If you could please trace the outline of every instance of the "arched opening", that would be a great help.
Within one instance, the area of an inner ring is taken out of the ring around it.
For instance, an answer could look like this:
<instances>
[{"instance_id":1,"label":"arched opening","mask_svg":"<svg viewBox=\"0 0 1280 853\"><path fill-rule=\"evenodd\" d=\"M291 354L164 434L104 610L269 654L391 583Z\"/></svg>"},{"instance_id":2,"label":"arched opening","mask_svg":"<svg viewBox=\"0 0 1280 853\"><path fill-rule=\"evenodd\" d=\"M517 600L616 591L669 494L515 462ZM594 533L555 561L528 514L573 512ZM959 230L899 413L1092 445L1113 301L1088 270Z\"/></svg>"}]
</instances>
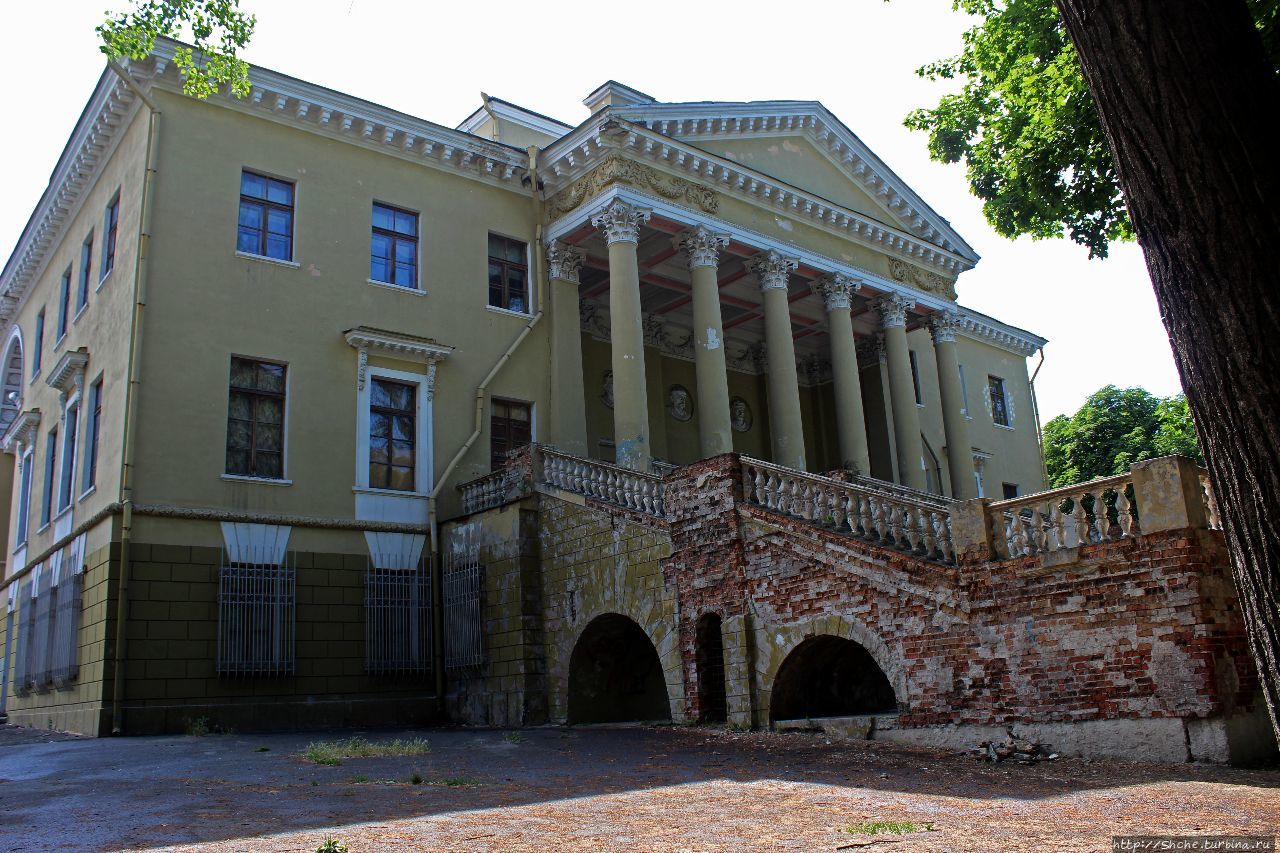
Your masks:
<instances>
[{"instance_id":1,"label":"arched opening","mask_svg":"<svg viewBox=\"0 0 1280 853\"><path fill-rule=\"evenodd\" d=\"M850 716L894 712L897 706L895 693L887 677L865 648L854 641L830 635L808 638L796 647L784 660L775 679L771 700L771 721Z\"/></svg>"},{"instance_id":2,"label":"arched opening","mask_svg":"<svg viewBox=\"0 0 1280 853\"><path fill-rule=\"evenodd\" d=\"M696 655L699 720L703 722L726 722L727 710L721 616L710 612L699 619L696 626Z\"/></svg>"},{"instance_id":3,"label":"arched opening","mask_svg":"<svg viewBox=\"0 0 1280 853\"><path fill-rule=\"evenodd\" d=\"M606 614L596 618L585 628L573 650L570 660L568 694L568 722L573 723L588 723L671 720L671 715L663 669L655 647L641 628L629 618L616 614Z\"/></svg>"},{"instance_id":4,"label":"arched opening","mask_svg":"<svg viewBox=\"0 0 1280 853\"><path fill-rule=\"evenodd\" d=\"M0 376L3 380L0 392L0 433L6 430L20 412L22 395L24 364L23 351L21 337L15 332L11 337L5 349L3 360L0 364Z\"/></svg>"}]
</instances>

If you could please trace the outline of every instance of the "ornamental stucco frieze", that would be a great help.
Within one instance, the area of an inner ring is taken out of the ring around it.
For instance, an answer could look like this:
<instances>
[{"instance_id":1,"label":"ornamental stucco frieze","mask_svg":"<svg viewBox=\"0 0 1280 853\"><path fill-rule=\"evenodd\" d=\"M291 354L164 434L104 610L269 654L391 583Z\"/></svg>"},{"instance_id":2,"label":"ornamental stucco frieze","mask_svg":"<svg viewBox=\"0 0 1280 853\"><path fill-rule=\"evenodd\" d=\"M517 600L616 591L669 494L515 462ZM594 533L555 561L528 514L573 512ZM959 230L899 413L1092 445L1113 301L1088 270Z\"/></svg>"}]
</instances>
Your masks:
<instances>
[{"instance_id":1,"label":"ornamental stucco frieze","mask_svg":"<svg viewBox=\"0 0 1280 853\"><path fill-rule=\"evenodd\" d=\"M570 212L611 185L622 184L653 193L661 198L714 214L719 208L719 196L714 190L684 179L669 175L616 154L609 154L598 167L552 197L548 205L549 217L556 219Z\"/></svg>"},{"instance_id":2,"label":"ornamental stucco frieze","mask_svg":"<svg viewBox=\"0 0 1280 853\"><path fill-rule=\"evenodd\" d=\"M889 256L888 261L890 275L893 280L913 286L953 301L956 297L954 281L937 274L922 269L899 259Z\"/></svg>"}]
</instances>

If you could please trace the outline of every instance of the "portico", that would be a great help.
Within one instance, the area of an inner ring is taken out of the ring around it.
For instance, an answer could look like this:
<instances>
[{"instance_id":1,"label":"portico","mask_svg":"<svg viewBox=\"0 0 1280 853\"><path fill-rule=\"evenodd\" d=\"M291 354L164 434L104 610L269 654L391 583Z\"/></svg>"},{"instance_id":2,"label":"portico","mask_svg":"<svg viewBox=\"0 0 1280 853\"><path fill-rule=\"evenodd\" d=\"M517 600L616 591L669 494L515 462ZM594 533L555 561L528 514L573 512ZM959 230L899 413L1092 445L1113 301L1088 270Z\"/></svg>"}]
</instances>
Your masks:
<instances>
[{"instance_id":1,"label":"portico","mask_svg":"<svg viewBox=\"0 0 1280 853\"><path fill-rule=\"evenodd\" d=\"M920 418L939 418L949 447L969 447L954 342L964 321L953 302L855 266L759 235L719 217L700 215L629 187L614 185L549 226L547 252L557 322L552 349L566 369L578 370L586 393L581 428L565 419L563 444L587 447L588 454L636 470L648 470L654 461L683 464L733 450L756 454L791 468L814 471L841 469L922 489L944 490L927 477ZM929 358L947 378L938 404L922 406L907 332L933 328L935 351ZM974 490L972 453L945 454L951 494L968 497ZM577 365L571 365L575 329L567 328L568 310L561 299L576 283L584 348ZM610 435L590 441L587 410L604 406ZM885 353L887 382L881 382L875 343ZM872 435L881 436L879 453L872 452ZM567 411L582 403L566 394ZM864 388L864 373L875 392Z\"/></svg>"}]
</instances>

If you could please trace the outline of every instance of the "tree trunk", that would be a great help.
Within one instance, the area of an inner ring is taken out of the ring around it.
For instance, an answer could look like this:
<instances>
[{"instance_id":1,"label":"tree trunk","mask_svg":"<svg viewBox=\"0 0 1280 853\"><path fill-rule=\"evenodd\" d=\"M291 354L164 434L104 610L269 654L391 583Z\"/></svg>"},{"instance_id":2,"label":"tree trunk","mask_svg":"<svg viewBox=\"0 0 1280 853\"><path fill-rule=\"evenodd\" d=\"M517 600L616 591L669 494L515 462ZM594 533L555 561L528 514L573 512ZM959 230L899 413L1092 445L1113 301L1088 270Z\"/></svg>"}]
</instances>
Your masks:
<instances>
[{"instance_id":1,"label":"tree trunk","mask_svg":"<svg viewBox=\"0 0 1280 853\"><path fill-rule=\"evenodd\" d=\"M1280 288L1280 155L1274 130L1280 90L1243 0L1057 0L1115 158L1118 178L1141 245L1201 441L1221 515L1247 629L1273 725L1280 737Z\"/></svg>"}]
</instances>

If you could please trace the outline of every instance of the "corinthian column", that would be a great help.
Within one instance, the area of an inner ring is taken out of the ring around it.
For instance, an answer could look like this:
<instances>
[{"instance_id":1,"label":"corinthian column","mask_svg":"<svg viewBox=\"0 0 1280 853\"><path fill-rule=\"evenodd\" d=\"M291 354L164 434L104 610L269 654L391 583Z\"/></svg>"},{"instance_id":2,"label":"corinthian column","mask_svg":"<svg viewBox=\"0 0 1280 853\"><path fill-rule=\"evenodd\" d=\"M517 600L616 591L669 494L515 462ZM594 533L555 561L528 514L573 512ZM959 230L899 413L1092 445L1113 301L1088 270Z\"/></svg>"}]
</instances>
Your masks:
<instances>
[{"instance_id":1,"label":"corinthian column","mask_svg":"<svg viewBox=\"0 0 1280 853\"><path fill-rule=\"evenodd\" d=\"M610 327L614 392L614 437L618 464L633 470L648 471L651 464L647 396L645 381L643 324L640 300L637 248L640 226L649 218L651 211L616 201L591 218L592 224L603 231L608 244L609 268Z\"/></svg>"},{"instance_id":2,"label":"corinthian column","mask_svg":"<svg viewBox=\"0 0 1280 853\"><path fill-rule=\"evenodd\" d=\"M831 273L816 280L811 286L825 301L829 330L838 436L842 465L864 475L870 475L870 466L868 445L855 343L850 316L850 296L861 288L861 283L839 273Z\"/></svg>"},{"instance_id":3,"label":"corinthian column","mask_svg":"<svg viewBox=\"0 0 1280 853\"><path fill-rule=\"evenodd\" d=\"M905 326L907 310L914 307L914 301L896 293L877 300L876 307L881 316L887 357L898 469L900 484L924 491L926 484L922 463L922 447L918 411L916 405Z\"/></svg>"},{"instance_id":4,"label":"corinthian column","mask_svg":"<svg viewBox=\"0 0 1280 853\"><path fill-rule=\"evenodd\" d=\"M933 315L930 320L939 382L948 469L954 498L963 500L977 497L972 451L966 420L963 413L964 406L954 334L959 324L959 313L954 311L945 311Z\"/></svg>"},{"instance_id":5,"label":"corinthian column","mask_svg":"<svg viewBox=\"0 0 1280 853\"><path fill-rule=\"evenodd\" d=\"M579 272L584 260L583 251L559 241L551 241L546 248L550 284L551 322L551 378L550 443L569 454L587 456L586 418L583 380L579 296Z\"/></svg>"},{"instance_id":6,"label":"corinthian column","mask_svg":"<svg viewBox=\"0 0 1280 853\"><path fill-rule=\"evenodd\" d=\"M799 390L791 325L787 284L789 275L799 264L795 259L784 257L772 249L752 257L747 265L759 278L764 309L769 409L773 462L803 471L806 467Z\"/></svg>"},{"instance_id":7,"label":"corinthian column","mask_svg":"<svg viewBox=\"0 0 1280 853\"><path fill-rule=\"evenodd\" d=\"M698 424L701 457L705 458L732 451L732 433L717 272L719 249L729 243L729 238L699 225L678 237L676 243L686 257L691 275Z\"/></svg>"}]
</instances>

